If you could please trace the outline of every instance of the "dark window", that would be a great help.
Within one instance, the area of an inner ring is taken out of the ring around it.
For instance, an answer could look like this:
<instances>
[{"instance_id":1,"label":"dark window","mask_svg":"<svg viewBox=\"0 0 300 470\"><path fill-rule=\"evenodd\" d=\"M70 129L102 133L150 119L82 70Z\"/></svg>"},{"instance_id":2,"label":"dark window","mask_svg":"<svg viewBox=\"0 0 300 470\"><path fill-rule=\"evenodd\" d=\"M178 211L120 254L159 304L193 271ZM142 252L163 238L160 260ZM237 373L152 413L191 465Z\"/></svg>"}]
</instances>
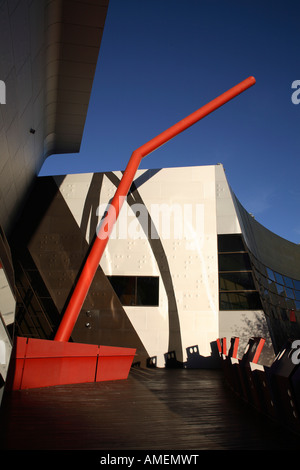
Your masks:
<instances>
[{"instance_id":1,"label":"dark window","mask_svg":"<svg viewBox=\"0 0 300 470\"><path fill-rule=\"evenodd\" d=\"M233 253L229 254L219 254L219 271L244 271L251 270L251 266L249 256L247 253Z\"/></svg>"},{"instance_id":2,"label":"dark window","mask_svg":"<svg viewBox=\"0 0 300 470\"><path fill-rule=\"evenodd\" d=\"M299 280L295 280L294 278L294 283L295 289L300 290L300 281Z\"/></svg>"},{"instance_id":3,"label":"dark window","mask_svg":"<svg viewBox=\"0 0 300 470\"><path fill-rule=\"evenodd\" d=\"M236 252L245 251L245 249L241 236L238 234L232 234L228 235L219 235L218 238L218 251L221 252Z\"/></svg>"},{"instance_id":4,"label":"dark window","mask_svg":"<svg viewBox=\"0 0 300 470\"><path fill-rule=\"evenodd\" d=\"M226 293L222 292L219 294L220 306L220 310L254 310L258 309L259 311L262 307L259 295L257 292L244 292L240 293L238 292L234 292Z\"/></svg>"},{"instance_id":5,"label":"dark window","mask_svg":"<svg viewBox=\"0 0 300 470\"><path fill-rule=\"evenodd\" d=\"M293 299L287 298L286 297L285 301L287 309L295 310L295 303Z\"/></svg>"},{"instance_id":6,"label":"dark window","mask_svg":"<svg viewBox=\"0 0 300 470\"><path fill-rule=\"evenodd\" d=\"M266 277L267 275L266 271L266 267L260 262L255 258L252 255L252 259L256 261L257 265L257 268L260 273L264 276Z\"/></svg>"},{"instance_id":7,"label":"dark window","mask_svg":"<svg viewBox=\"0 0 300 470\"><path fill-rule=\"evenodd\" d=\"M294 288L292 279L288 277L284 276L285 285L288 287L293 289Z\"/></svg>"},{"instance_id":8,"label":"dark window","mask_svg":"<svg viewBox=\"0 0 300 470\"><path fill-rule=\"evenodd\" d=\"M287 288L287 287L285 288L286 296L289 298L293 299L295 298L293 289Z\"/></svg>"},{"instance_id":9,"label":"dark window","mask_svg":"<svg viewBox=\"0 0 300 470\"><path fill-rule=\"evenodd\" d=\"M267 275L270 280L275 281L276 281L274 274L272 270L268 268L266 268L267 272Z\"/></svg>"},{"instance_id":10,"label":"dark window","mask_svg":"<svg viewBox=\"0 0 300 470\"><path fill-rule=\"evenodd\" d=\"M280 285L284 285L284 283L282 275L276 272L274 272L276 279L277 283L282 284Z\"/></svg>"},{"instance_id":11,"label":"dark window","mask_svg":"<svg viewBox=\"0 0 300 470\"><path fill-rule=\"evenodd\" d=\"M280 314L281 318L283 321L287 321L288 318L287 317L286 311L285 310L281 308L280 310Z\"/></svg>"},{"instance_id":12,"label":"dark window","mask_svg":"<svg viewBox=\"0 0 300 470\"><path fill-rule=\"evenodd\" d=\"M265 288L268 288L268 281L266 277L262 276L261 275L260 282Z\"/></svg>"},{"instance_id":13,"label":"dark window","mask_svg":"<svg viewBox=\"0 0 300 470\"><path fill-rule=\"evenodd\" d=\"M243 240L239 233L234 235L218 235L218 247L219 253L218 257L219 265L219 306L220 310L251 310L262 309L259 293L257 291L253 277L252 266L249 255L246 250Z\"/></svg>"},{"instance_id":14,"label":"dark window","mask_svg":"<svg viewBox=\"0 0 300 470\"><path fill-rule=\"evenodd\" d=\"M284 286L278 285L277 286L278 294L282 296L286 295L285 294L285 291Z\"/></svg>"},{"instance_id":15,"label":"dark window","mask_svg":"<svg viewBox=\"0 0 300 470\"><path fill-rule=\"evenodd\" d=\"M159 306L159 277L143 276L108 276L108 278L123 306Z\"/></svg>"},{"instance_id":16,"label":"dark window","mask_svg":"<svg viewBox=\"0 0 300 470\"><path fill-rule=\"evenodd\" d=\"M159 302L159 277L147 277L141 276L143 277L137 277L137 305L158 306Z\"/></svg>"},{"instance_id":17,"label":"dark window","mask_svg":"<svg viewBox=\"0 0 300 470\"><path fill-rule=\"evenodd\" d=\"M241 290L255 290L254 282L252 277L252 273L248 272L233 272L229 273L220 273L219 278L219 284L220 290L224 291Z\"/></svg>"},{"instance_id":18,"label":"dark window","mask_svg":"<svg viewBox=\"0 0 300 470\"><path fill-rule=\"evenodd\" d=\"M261 294L264 301L265 310L270 314L273 305L277 310L277 318L285 318L286 316L284 312L287 310L300 310L300 280L296 280L275 271L274 271L268 267L264 267L260 262L260 267L258 260L255 260L254 266L259 266L258 270L262 273L264 269L267 277L266 280L263 276L259 276L256 271L256 279L260 287ZM252 260L253 255L251 257Z\"/></svg>"},{"instance_id":19,"label":"dark window","mask_svg":"<svg viewBox=\"0 0 300 470\"><path fill-rule=\"evenodd\" d=\"M272 290L273 292L277 292L276 283L270 279L268 277L267 279L268 285L268 289Z\"/></svg>"},{"instance_id":20,"label":"dark window","mask_svg":"<svg viewBox=\"0 0 300 470\"><path fill-rule=\"evenodd\" d=\"M136 285L135 287L136 282L135 277L131 276L109 276L108 278L112 285L112 286L121 302L123 306L136 305Z\"/></svg>"}]
</instances>

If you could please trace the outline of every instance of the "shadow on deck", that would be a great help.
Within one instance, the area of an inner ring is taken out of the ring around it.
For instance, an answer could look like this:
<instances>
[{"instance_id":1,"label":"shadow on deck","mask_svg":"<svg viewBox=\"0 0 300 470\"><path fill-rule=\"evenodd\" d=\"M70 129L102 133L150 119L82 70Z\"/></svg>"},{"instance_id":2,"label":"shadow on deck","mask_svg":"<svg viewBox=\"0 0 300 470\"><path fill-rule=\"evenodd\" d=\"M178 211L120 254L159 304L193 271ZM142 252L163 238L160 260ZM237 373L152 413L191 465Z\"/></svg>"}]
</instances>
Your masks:
<instances>
[{"instance_id":1,"label":"shadow on deck","mask_svg":"<svg viewBox=\"0 0 300 470\"><path fill-rule=\"evenodd\" d=\"M236 398L225 383L221 370L177 369L148 369L132 368L127 380L60 386L10 392L4 395L1 409L0 430L0 449L6 450L170 450L297 450L299 437L263 416Z\"/></svg>"}]
</instances>

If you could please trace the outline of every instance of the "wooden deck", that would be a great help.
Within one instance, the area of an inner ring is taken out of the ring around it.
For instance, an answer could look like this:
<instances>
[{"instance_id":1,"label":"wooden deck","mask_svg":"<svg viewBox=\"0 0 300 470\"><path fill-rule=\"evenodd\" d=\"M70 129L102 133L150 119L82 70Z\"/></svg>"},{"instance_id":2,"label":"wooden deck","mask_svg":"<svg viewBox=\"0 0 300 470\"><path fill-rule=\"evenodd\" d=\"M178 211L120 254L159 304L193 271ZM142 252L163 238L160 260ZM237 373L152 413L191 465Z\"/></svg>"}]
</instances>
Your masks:
<instances>
[{"instance_id":1,"label":"wooden deck","mask_svg":"<svg viewBox=\"0 0 300 470\"><path fill-rule=\"evenodd\" d=\"M217 370L163 369L132 369L127 380L87 384L59 386L22 391L16 391L6 395L2 404L0 424L1 431L1 450L8 450L158 450L297 450L299 443L299 437L280 427L265 417L259 415L233 395L224 382L222 372Z\"/></svg>"}]
</instances>

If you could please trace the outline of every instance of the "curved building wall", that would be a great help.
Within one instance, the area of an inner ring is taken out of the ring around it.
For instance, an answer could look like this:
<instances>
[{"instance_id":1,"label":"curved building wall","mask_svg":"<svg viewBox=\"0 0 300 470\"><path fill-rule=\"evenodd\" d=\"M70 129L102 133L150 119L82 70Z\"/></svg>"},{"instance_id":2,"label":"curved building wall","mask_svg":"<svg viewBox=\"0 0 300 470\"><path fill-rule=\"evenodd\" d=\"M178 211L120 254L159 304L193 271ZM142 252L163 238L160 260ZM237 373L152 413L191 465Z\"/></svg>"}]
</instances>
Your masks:
<instances>
[{"instance_id":1,"label":"curved building wall","mask_svg":"<svg viewBox=\"0 0 300 470\"><path fill-rule=\"evenodd\" d=\"M258 286L248 285L251 280L255 281L247 240L248 231L242 224L236 208L236 200L227 180L223 166L220 164L215 167L216 177L216 205L217 231L219 240L219 298L220 302L219 309L219 331L221 337L231 338L235 336L239 337L239 352L240 358L248 344L249 336L263 336L266 340L261 359L264 364L268 364L274 359L274 351L272 339L270 335L268 322L262 305L258 299ZM222 268L220 264L222 257L228 259L229 266ZM234 263L237 257L241 258L237 265L230 266L230 256ZM224 242L220 243L223 237Z\"/></svg>"},{"instance_id":2,"label":"curved building wall","mask_svg":"<svg viewBox=\"0 0 300 470\"><path fill-rule=\"evenodd\" d=\"M8 236L34 180L47 156L54 153L79 152L86 116L109 0L72 2L65 0L22 0L16 1L5 0L0 2L0 81L5 84L6 99L4 104L0 96L0 167L1 198L0 211L0 224Z\"/></svg>"},{"instance_id":3,"label":"curved building wall","mask_svg":"<svg viewBox=\"0 0 300 470\"><path fill-rule=\"evenodd\" d=\"M277 235L266 228L254 219L243 207L234 194L233 197L240 225L247 245L252 254L266 266L291 278L300 279L300 246L286 240Z\"/></svg>"},{"instance_id":4,"label":"curved building wall","mask_svg":"<svg viewBox=\"0 0 300 470\"><path fill-rule=\"evenodd\" d=\"M267 320L275 351L277 352L284 347L288 338L293 339L300 339L300 246L290 242L276 235L256 221L243 207L233 193L233 198L239 220L247 246L251 255L256 284L259 291L263 307Z\"/></svg>"}]
</instances>

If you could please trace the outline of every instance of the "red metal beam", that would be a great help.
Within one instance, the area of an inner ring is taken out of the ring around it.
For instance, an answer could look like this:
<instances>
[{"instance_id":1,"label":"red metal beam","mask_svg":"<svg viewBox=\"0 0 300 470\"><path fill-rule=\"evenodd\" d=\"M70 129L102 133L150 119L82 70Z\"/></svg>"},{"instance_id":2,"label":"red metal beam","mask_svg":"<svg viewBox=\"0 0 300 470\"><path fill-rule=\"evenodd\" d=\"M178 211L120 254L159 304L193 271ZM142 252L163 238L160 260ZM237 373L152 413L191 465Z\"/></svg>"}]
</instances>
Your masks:
<instances>
[{"instance_id":1,"label":"red metal beam","mask_svg":"<svg viewBox=\"0 0 300 470\"><path fill-rule=\"evenodd\" d=\"M256 350L253 358L251 362L256 364L258 361L262 351L263 347L265 343L265 339L264 338L260 338L258 342Z\"/></svg>"},{"instance_id":2,"label":"red metal beam","mask_svg":"<svg viewBox=\"0 0 300 470\"><path fill-rule=\"evenodd\" d=\"M236 359L237 358L238 348L239 342L239 338L234 338L233 343L233 348L232 355L231 357Z\"/></svg>"},{"instance_id":3,"label":"red metal beam","mask_svg":"<svg viewBox=\"0 0 300 470\"><path fill-rule=\"evenodd\" d=\"M142 159L177 135L191 126L256 83L255 77L249 77L238 84L166 130L137 149L132 154L116 192L95 240L72 295L54 339L56 341L68 341L70 337L75 324L99 264L114 224L118 216L124 201L128 193L140 163Z\"/></svg>"}]
</instances>

